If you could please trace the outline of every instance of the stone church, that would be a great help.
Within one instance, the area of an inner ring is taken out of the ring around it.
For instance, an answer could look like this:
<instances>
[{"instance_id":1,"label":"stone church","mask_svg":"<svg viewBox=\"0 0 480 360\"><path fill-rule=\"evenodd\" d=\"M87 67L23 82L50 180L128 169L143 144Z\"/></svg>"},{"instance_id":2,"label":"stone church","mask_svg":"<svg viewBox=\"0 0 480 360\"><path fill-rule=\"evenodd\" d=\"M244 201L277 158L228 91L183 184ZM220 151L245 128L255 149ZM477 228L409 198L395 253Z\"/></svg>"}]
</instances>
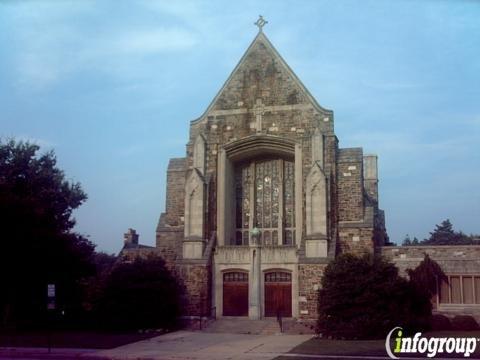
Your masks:
<instances>
[{"instance_id":1,"label":"stone church","mask_svg":"<svg viewBox=\"0 0 480 360\"><path fill-rule=\"evenodd\" d=\"M158 222L155 248L141 247L133 232L127 234L124 254L159 253L184 286L183 312L186 317L246 317L253 319L277 316L309 320L317 317L317 294L324 268L339 253L384 253L397 262L411 259L383 246L388 241L383 211L379 209L377 156L364 154L362 148L340 148L334 129L334 113L320 105L274 47L262 30L262 21L258 33L223 86L202 115L191 122L185 157L170 159L167 172L166 207Z\"/></svg>"},{"instance_id":2,"label":"stone church","mask_svg":"<svg viewBox=\"0 0 480 360\"><path fill-rule=\"evenodd\" d=\"M274 47L260 27L259 32L225 83L206 110L199 118L190 122L190 133L185 157L171 159L167 171L166 210L161 214L157 229L156 249L185 284L185 315L243 316L255 319L280 314L285 317L310 318L316 315L316 295L324 266L341 251L371 252L386 239L383 211L378 208L377 173L377 156L363 154L362 148L340 148L334 129L334 114L317 102Z\"/></svg>"}]
</instances>

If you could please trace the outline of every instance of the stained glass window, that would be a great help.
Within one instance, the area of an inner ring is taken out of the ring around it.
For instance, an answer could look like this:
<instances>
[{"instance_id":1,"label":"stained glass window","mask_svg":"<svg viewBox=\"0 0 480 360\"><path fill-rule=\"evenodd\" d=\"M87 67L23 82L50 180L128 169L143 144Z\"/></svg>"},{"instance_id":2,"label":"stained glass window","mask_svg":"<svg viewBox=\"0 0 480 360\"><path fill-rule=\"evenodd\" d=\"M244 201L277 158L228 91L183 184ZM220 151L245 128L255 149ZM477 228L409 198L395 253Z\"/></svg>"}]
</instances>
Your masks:
<instances>
[{"instance_id":1,"label":"stained glass window","mask_svg":"<svg viewBox=\"0 0 480 360\"><path fill-rule=\"evenodd\" d=\"M224 278L224 282L248 282L248 274L244 272L231 272L227 273L224 273L223 278Z\"/></svg>"},{"instance_id":2,"label":"stained glass window","mask_svg":"<svg viewBox=\"0 0 480 360\"><path fill-rule=\"evenodd\" d=\"M291 282L291 273L283 272L271 272L265 274L265 282Z\"/></svg>"},{"instance_id":3,"label":"stained glass window","mask_svg":"<svg viewBox=\"0 0 480 360\"><path fill-rule=\"evenodd\" d=\"M250 212L254 215L252 225L260 230L259 241L265 245L290 245L295 243L294 234L295 227L294 170L294 163L283 159L272 159L253 162L247 165L237 166L235 174L236 206L236 223L235 244L240 245L248 244L250 220ZM252 193L254 198L250 199Z\"/></svg>"},{"instance_id":4,"label":"stained glass window","mask_svg":"<svg viewBox=\"0 0 480 360\"><path fill-rule=\"evenodd\" d=\"M235 179L236 209L236 224L235 245L248 245L248 234L250 215L250 185L251 181L250 166L246 165L236 169Z\"/></svg>"}]
</instances>

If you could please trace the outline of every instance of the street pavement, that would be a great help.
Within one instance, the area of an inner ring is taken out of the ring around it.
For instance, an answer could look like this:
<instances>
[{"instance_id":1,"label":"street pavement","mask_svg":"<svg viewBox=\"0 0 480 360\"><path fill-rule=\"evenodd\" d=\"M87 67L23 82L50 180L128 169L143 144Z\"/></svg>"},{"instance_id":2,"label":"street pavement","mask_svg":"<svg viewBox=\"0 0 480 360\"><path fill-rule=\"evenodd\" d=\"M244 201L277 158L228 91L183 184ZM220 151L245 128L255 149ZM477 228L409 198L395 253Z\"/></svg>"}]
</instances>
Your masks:
<instances>
[{"instance_id":1,"label":"street pavement","mask_svg":"<svg viewBox=\"0 0 480 360\"><path fill-rule=\"evenodd\" d=\"M233 359L237 360L258 359L272 359L287 352L296 346L311 338L311 335L258 335L236 334L179 331L113 349L96 352L98 355L120 360L140 359L165 360L177 360L182 359L197 360L216 360Z\"/></svg>"},{"instance_id":2,"label":"street pavement","mask_svg":"<svg viewBox=\"0 0 480 360\"><path fill-rule=\"evenodd\" d=\"M50 354L45 348L0 348L0 359L10 359L37 360L44 359L71 360L75 359L88 360L104 360L108 359L121 360L210 360L224 360L228 359L241 360L261 359L263 360L272 359L287 352L296 346L311 338L311 335L286 335L282 334L272 335L256 335L179 331L156 337L107 350L71 349L53 349Z\"/></svg>"}]
</instances>

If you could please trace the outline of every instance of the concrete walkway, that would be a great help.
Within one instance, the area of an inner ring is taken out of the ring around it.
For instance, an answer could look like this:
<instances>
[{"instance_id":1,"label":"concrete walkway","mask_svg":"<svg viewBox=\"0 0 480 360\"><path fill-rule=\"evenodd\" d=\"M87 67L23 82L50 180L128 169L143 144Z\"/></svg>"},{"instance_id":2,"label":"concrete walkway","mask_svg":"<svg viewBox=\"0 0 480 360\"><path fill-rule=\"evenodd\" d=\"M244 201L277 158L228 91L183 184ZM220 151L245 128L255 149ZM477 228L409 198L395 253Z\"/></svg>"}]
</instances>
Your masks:
<instances>
[{"instance_id":1,"label":"concrete walkway","mask_svg":"<svg viewBox=\"0 0 480 360\"><path fill-rule=\"evenodd\" d=\"M180 331L119 347L114 349L98 351L95 355L119 360L124 359L155 359L170 360L189 359L220 360L233 359L237 360L248 359L272 359L287 352L296 346L311 338L311 335L257 335L212 333Z\"/></svg>"}]
</instances>

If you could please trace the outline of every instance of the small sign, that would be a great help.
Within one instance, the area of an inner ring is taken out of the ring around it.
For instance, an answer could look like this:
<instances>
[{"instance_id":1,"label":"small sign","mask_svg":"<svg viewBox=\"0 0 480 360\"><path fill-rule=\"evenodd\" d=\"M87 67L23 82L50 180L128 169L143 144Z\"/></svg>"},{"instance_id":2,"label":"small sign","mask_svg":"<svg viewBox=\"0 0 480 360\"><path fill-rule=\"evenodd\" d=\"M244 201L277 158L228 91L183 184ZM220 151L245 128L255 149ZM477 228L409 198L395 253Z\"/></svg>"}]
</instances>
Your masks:
<instances>
[{"instance_id":1,"label":"small sign","mask_svg":"<svg viewBox=\"0 0 480 360\"><path fill-rule=\"evenodd\" d=\"M55 296L55 284L48 284L47 287L47 296L50 298L54 298Z\"/></svg>"},{"instance_id":2,"label":"small sign","mask_svg":"<svg viewBox=\"0 0 480 360\"><path fill-rule=\"evenodd\" d=\"M47 304L47 309L50 310L55 310L56 306L55 302L54 300L50 300Z\"/></svg>"}]
</instances>

